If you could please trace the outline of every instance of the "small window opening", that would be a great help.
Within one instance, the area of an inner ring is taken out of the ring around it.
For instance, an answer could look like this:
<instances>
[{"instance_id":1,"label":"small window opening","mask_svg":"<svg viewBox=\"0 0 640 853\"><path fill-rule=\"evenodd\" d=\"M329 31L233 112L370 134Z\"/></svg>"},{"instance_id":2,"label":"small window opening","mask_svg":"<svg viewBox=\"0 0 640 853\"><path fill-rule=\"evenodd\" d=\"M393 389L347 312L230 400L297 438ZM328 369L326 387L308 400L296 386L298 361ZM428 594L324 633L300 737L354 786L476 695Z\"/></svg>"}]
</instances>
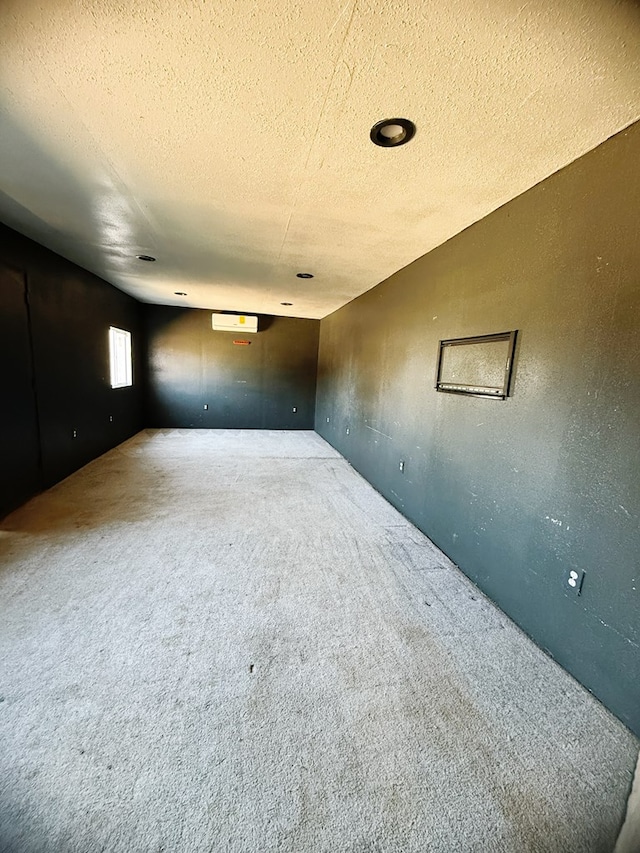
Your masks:
<instances>
[{"instance_id":1,"label":"small window opening","mask_svg":"<svg viewBox=\"0 0 640 853\"><path fill-rule=\"evenodd\" d=\"M110 327L109 332L110 372L111 387L116 388L132 386L132 359L131 332L114 327Z\"/></svg>"}]
</instances>

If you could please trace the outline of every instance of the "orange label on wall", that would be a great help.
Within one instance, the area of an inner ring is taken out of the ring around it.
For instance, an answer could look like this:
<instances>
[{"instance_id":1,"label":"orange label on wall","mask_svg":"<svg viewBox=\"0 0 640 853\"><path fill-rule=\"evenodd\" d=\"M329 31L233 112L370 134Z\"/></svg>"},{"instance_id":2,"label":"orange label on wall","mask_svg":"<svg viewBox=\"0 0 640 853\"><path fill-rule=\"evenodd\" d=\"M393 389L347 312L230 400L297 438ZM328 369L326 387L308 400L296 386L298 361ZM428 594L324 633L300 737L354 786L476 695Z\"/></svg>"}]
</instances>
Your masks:
<instances>
[{"instance_id":1,"label":"orange label on wall","mask_svg":"<svg viewBox=\"0 0 640 853\"><path fill-rule=\"evenodd\" d=\"M234 340L233 343L234 345L249 346L251 342L247 340Z\"/></svg>"}]
</instances>

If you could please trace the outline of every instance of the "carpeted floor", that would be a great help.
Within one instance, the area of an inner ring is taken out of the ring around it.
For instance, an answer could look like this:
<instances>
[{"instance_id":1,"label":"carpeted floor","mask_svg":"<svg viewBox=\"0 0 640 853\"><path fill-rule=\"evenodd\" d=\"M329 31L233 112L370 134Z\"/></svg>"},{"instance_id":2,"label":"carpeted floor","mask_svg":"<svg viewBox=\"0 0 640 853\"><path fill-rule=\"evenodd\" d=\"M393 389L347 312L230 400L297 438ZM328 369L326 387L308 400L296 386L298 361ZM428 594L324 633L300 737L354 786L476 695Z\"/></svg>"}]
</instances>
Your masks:
<instances>
[{"instance_id":1,"label":"carpeted floor","mask_svg":"<svg viewBox=\"0 0 640 853\"><path fill-rule=\"evenodd\" d=\"M636 767L632 790L628 801L626 814L624 823L617 841L614 853L640 853L640 755Z\"/></svg>"},{"instance_id":2,"label":"carpeted floor","mask_svg":"<svg viewBox=\"0 0 640 853\"><path fill-rule=\"evenodd\" d=\"M251 853L461 853L503 851L611 853L622 821L639 742L601 705L521 634L433 545L385 501L314 433L164 430L143 432L21 508L0 526L0 849L4 853L160 853Z\"/></svg>"}]
</instances>

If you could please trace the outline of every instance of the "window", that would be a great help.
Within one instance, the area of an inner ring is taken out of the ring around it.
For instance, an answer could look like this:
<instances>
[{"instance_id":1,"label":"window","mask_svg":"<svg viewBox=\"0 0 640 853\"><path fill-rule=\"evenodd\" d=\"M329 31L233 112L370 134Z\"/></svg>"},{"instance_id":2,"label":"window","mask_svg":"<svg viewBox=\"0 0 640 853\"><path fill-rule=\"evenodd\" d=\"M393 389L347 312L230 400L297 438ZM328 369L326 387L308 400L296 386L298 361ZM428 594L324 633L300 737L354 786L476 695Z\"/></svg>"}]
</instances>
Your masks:
<instances>
[{"instance_id":1,"label":"window","mask_svg":"<svg viewBox=\"0 0 640 853\"><path fill-rule=\"evenodd\" d=\"M131 333L127 331L110 326L109 333L110 371L111 388L118 388L132 385L132 362Z\"/></svg>"}]
</instances>

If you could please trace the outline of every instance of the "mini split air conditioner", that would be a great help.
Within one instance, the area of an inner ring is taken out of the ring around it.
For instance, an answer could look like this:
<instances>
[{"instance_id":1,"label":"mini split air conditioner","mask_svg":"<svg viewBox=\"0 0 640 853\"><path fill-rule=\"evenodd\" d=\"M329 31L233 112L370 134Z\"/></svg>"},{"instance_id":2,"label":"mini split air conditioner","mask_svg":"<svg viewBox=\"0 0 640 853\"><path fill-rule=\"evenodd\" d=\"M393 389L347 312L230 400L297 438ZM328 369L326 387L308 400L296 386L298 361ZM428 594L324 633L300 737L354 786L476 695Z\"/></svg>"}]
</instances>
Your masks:
<instances>
[{"instance_id":1,"label":"mini split air conditioner","mask_svg":"<svg viewBox=\"0 0 640 853\"><path fill-rule=\"evenodd\" d=\"M212 313L212 328L216 331L225 331L255 333L258 331L258 320L257 316L226 314Z\"/></svg>"}]
</instances>

